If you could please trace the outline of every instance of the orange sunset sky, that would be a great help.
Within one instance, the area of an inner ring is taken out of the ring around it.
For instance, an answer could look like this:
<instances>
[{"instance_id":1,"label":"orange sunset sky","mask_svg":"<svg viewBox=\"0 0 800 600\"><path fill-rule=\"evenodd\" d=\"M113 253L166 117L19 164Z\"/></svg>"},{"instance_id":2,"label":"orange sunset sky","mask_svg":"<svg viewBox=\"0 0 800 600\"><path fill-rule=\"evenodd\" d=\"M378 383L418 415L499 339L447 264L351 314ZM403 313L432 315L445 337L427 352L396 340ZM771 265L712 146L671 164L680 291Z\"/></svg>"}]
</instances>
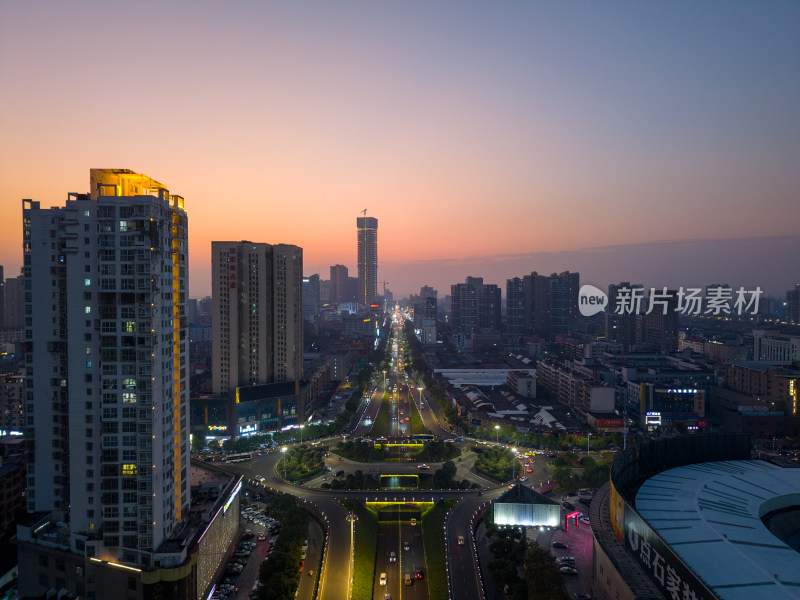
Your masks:
<instances>
[{"instance_id":1,"label":"orange sunset sky","mask_svg":"<svg viewBox=\"0 0 800 600\"><path fill-rule=\"evenodd\" d=\"M687 2L624 2L185 2L0 2L0 260L7 277L17 275L21 262L21 198L33 198L46 206L63 204L68 192L87 192L90 167L127 168L152 176L186 199L190 228L190 289L193 297L210 293L210 241L243 239L303 246L305 270L327 279L329 265L340 263L356 269L355 220L363 209L379 219L379 275L399 297L428 283L442 289L470 274L504 286L505 278L534 270L577 270L567 259L509 267L495 257L566 251L661 241L795 236L800 208L800 4L794 2ZM788 262L778 284L793 282L797 269Z\"/></svg>"}]
</instances>

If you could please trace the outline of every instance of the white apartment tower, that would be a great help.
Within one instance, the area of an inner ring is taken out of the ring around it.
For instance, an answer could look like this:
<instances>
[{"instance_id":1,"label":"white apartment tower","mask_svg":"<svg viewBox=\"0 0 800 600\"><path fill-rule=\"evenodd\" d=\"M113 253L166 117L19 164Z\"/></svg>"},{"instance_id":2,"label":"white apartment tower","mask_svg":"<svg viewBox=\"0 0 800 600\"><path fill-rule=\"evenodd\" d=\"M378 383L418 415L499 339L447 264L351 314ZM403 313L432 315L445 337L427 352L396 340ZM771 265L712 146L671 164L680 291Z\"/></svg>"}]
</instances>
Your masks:
<instances>
[{"instance_id":1,"label":"white apartment tower","mask_svg":"<svg viewBox=\"0 0 800 600\"><path fill-rule=\"evenodd\" d=\"M213 394L226 395L237 387L300 380L303 372L303 307L302 303L303 257L302 248L293 245L257 243L247 241L231 242L212 242L212 318Z\"/></svg>"},{"instance_id":2,"label":"white apartment tower","mask_svg":"<svg viewBox=\"0 0 800 600\"><path fill-rule=\"evenodd\" d=\"M165 186L147 176L123 169L90 169L90 194L69 193L65 206L42 209L37 201L23 200L26 368L26 437L29 441L28 511L47 511L69 527L70 549L89 558L153 566L153 552L174 533L190 507L188 395L187 285L187 217L181 196L171 195Z\"/></svg>"}]
</instances>

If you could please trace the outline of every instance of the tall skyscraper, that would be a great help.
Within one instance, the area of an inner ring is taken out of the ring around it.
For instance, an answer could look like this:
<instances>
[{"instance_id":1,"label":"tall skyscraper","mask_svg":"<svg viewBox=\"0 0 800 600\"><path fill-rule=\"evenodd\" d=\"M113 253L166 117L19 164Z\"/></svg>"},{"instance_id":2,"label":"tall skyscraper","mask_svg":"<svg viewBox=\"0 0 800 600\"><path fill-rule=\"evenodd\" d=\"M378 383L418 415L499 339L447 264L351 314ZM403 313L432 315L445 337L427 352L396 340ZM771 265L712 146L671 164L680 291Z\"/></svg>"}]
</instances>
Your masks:
<instances>
[{"instance_id":1,"label":"tall skyscraper","mask_svg":"<svg viewBox=\"0 0 800 600\"><path fill-rule=\"evenodd\" d=\"M357 259L358 269L358 293L357 302L366 305L374 303L377 297L377 270L378 266L377 251L377 243L378 221L375 217L357 217L357 229L358 251Z\"/></svg>"},{"instance_id":2,"label":"tall skyscraper","mask_svg":"<svg viewBox=\"0 0 800 600\"><path fill-rule=\"evenodd\" d=\"M213 394L226 395L237 387L300 380L303 370L303 322L302 289L303 249L294 245L220 241L212 242L213 336Z\"/></svg>"},{"instance_id":3,"label":"tall skyscraper","mask_svg":"<svg viewBox=\"0 0 800 600\"><path fill-rule=\"evenodd\" d=\"M70 193L63 207L41 208L39 202L23 199L23 224L26 350L25 435L29 450L27 510L53 513L52 521L67 530L66 548L89 559L155 567L162 563L156 549L175 532L190 509L188 400L189 394L187 322L185 311L187 296L187 218L182 197L170 194L167 187L147 176L122 169L91 169L89 194ZM21 540L21 558L32 540ZM48 544L63 542L54 533ZM86 595L102 597L94 589Z\"/></svg>"},{"instance_id":4,"label":"tall skyscraper","mask_svg":"<svg viewBox=\"0 0 800 600\"><path fill-rule=\"evenodd\" d=\"M339 303L352 301L348 293L348 268L343 265L334 265L330 267L330 291L332 303Z\"/></svg>"}]
</instances>

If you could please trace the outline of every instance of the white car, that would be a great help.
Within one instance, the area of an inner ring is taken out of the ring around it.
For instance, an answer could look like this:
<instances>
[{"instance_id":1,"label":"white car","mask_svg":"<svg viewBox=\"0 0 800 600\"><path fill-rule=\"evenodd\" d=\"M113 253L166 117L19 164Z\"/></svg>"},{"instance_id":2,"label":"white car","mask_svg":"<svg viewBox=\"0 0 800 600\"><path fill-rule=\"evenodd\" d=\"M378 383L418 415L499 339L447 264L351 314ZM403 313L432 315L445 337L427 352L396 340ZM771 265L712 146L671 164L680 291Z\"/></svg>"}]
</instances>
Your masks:
<instances>
[{"instance_id":1,"label":"white car","mask_svg":"<svg viewBox=\"0 0 800 600\"><path fill-rule=\"evenodd\" d=\"M395 552L391 552L389 558L389 562L392 563L396 562L396 556Z\"/></svg>"},{"instance_id":2,"label":"white car","mask_svg":"<svg viewBox=\"0 0 800 600\"><path fill-rule=\"evenodd\" d=\"M380 574L379 585L382 586L386 586L387 584L387 575L384 571Z\"/></svg>"}]
</instances>

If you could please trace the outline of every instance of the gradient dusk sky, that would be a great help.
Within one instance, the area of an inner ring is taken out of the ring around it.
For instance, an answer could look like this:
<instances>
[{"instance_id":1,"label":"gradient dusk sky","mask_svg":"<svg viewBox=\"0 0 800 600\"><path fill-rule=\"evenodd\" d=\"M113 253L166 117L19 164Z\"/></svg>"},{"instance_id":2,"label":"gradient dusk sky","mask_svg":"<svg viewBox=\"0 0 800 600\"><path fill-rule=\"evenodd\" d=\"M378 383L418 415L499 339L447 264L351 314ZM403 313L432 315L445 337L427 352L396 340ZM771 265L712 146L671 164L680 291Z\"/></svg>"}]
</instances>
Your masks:
<instances>
[{"instance_id":1,"label":"gradient dusk sky","mask_svg":"<svg viewBox=\"0 0 800 600\"><path fill-rule=\"evenodd\" d=\"M796 1L473 1L469 0L68 2L0 0L0 262L13 277L21 266L21 198L62 206L68 192L87 192L91 167L126 168L152 176L186 199L190 228L190 290L193 297L210 293L210 240L294 243L304 248L305 273L328 278L328 265L340 263L356 269L356 218L364 208L379 221L379 275L399 297L430 283L447 294L450 286L470 274L505 287L505 278L535 271L581 270L582 279L630 279L671 260L684 260L687 276L695 262L687 251L671 259L655 241L759 239L795 253L773 252L778 264L760 264L756 255L737 281L736 264L725 264L721 276L734 286L765 270L779 292L797 279L800 191L800 3ZM589 248L629 246L624 270L606 266L587 273L573 253ZM712 263L698 278L715 276Z\"/></svg>"}]
</instances>

